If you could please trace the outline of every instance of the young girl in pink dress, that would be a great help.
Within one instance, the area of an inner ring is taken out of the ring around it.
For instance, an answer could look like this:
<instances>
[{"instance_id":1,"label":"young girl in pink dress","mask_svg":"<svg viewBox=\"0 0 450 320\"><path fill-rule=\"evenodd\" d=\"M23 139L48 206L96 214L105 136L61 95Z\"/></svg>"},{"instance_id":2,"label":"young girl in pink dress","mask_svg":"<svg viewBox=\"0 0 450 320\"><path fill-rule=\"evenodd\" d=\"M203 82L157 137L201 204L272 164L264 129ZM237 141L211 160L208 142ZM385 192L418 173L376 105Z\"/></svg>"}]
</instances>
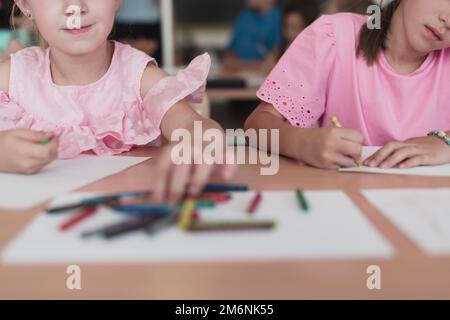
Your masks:
<instances>
[{"instance_id":1,"label":"young girl in pink dress","mask_svg":"<svg viewBox=\"0 0 450 320\"><path fill-rule=\"evenodd\" d=\"M347 13L321 17L299 36L271 73L257 93L263 104L248 118L246 126L250 128L280 128L280 153L319 168L334 168L353 165L361 160L362 146L384 146L379 152L365 161L365 165L384 168L399 167L404 168L425 165L436 165L450 163L450 142L448 135L450 128L450 0L393 0L382 10L381 29L368 29L366 16ZM343 128L333 127L330 118L338 117Z\"/></svg>"},{"instance_id":2,"label":"young girl in pink dress","mask_svg":"<svg viewBox=\"0 0 450 320\"><path fill-rule=\"evenodd\" d=\"M222 129L214 121L201 117L188 106L187 100L201 100L210 66L209 55L199 56L184 70L173 76L169 76L159 69L155 60L142 52L120 43L107 41L112 28L116 11L120 4L120 0L86 0L74 1L52 0L15 0L16 4L27 18L33 21L40 35L47 44L47 48L35 47L25 49L13 55L6 61L0 64L0 171L18 173L35 173L55 159L71 159L85 152L92 152L98 155L115 155L128 151L135 145L146 145L162 136L169 140L173 131L180 128L186 129L193 133L195 121L202 121L204 129L213 128ZM170 152L163 152L160 168L160 178L154 181L155 199L161 199L167 194L176 199L189 184L189 191L194 194L200 191L215 167L206 165L190 166L173 166L170 157ZM220 167L224 177L230 177L232 173L231 167ZM69 22L78 18L81 24L74 29ZM76 5L78 10L71 11L70 5ZM51 141L47 144L41 142Z\"/></svg>"}]
</instances>

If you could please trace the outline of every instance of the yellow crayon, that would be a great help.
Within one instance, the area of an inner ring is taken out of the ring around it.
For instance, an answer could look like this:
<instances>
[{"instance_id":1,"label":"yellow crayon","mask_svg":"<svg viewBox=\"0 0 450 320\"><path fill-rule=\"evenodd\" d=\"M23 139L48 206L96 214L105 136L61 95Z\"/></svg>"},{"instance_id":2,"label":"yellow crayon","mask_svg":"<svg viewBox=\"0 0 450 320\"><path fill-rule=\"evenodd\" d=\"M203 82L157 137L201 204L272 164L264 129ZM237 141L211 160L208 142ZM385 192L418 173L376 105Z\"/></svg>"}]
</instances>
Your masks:
<instances>
[{"instance_id":1,"label":"yellow crayon","mask_svg":"<svg viewBox=\"0 0 450 320\"><path fill-rule=\"evenodd\" d=\"M191 199L187 199L184 203L182 207L179 222L179 227L184 230L188 230L190 227L192 223L192 218L194 211L196 208L196 201Z\"/></svg>"},{"instance_id":2,"label":"yellow crayon","mask_svg":"<svg viewBox=\"0 0 450 320\"><path fill-rule=\"evenodd\" d=\"M331 119L332 124L337 128L342 128L342 126L337 117L336 116L332 116Z\"/></svg>"}]
</instances>

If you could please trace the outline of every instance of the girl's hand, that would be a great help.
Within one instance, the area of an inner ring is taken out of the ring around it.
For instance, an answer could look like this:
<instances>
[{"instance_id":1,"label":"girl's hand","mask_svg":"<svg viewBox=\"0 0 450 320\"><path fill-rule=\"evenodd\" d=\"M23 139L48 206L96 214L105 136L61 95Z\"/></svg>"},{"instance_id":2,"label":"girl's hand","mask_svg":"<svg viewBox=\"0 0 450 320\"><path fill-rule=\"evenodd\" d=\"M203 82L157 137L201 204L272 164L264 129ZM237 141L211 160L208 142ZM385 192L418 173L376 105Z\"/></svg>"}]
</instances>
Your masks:
<instances>
[{"instance_id":1,"label":"girl's hand","mask_svg":"<svg viewBox=\"0 0 450 320\"><path fill-rule=\"evenodd\" d=\"M0 132L0 148L1 152L0 161L0 171L11 173L28 174L34 174L53 161L57 158L57 152L59 143L58 138L49 133L37 132L25 129L17 129L13 130ZM46 146L41 142L52 139Z\"/></svg>"},{"instance_id":2,"label":"girl's hand","mask_svg":"<svg viewBox=\"0 0 450 320\"><path fill-rule=\"evenodd\" d=\"M156 202L163 202L168 201L174 204L180 201L184 195L197 196L200 194L214 173L220 174L221 178L225 180L230 180L233 176L236 169L236 165L206 165L208 164L195 165L193 159L191 164L175 165L172 156L173 145L169 145L163 148L156 170L156 174L152 190L153 191L152 200ZM201 155L201 150L193 150L192 154Z\"/></svg>"},{"instance_id":3,"label":"girl's hand","mask_svg":"<svg viewBox=\"0 0 450 320\"><path fill-rule=\"evenodd\" d=\"M308 164L317 168L330 169L337 169L341 167L352 167L361 162L362 148L364 138L360 132L354 130L330 127L317 129L308 129L309 133L304 135L303 142L299 144L303 146L299 158Z\"/></svg>"},{"instance_id":4,"label":"girl's hand","mask_svg":"<svg viewBox=\"0 0 450 320\"><path fill-rule=\"evenodd\" d=\"M364 165L371 167L377 167L385 169L394 167L403 168L409 168L421 166L429 166L440 165L450 163L450 147L436 137L422 137L408 140L404 142L390 142L368 159L364 161Z\"/></svg>"}]
</instances>

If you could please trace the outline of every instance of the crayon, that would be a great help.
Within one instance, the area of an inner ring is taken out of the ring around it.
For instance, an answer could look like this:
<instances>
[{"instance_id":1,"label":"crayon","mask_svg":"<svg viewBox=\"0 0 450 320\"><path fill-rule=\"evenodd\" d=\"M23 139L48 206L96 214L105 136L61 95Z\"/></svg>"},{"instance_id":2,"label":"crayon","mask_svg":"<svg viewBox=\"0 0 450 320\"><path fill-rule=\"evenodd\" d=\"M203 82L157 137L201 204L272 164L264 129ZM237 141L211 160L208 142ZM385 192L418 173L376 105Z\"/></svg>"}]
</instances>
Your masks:
<instances>
[{"instance_id":1,"label":"crayon","mask_svg":"<svg viewBox=\"0 0 450 320\"><path fill-rule=\"evenodd\" d=\"M94 206L95 207L89 207L64 223L59 227L61 231L67 231L95 214L97 210L98 209Z\"/></svg>"},{"instance_id":2,"label":"crayon","mask_svg":"<svg viewBox=\"0 0 450 320\"><path fill-rule=\"evenodd\" d=\"M232 192L238 192L247 191L249 190L248 186L244 185L223 184L209 184L204 188L203 193Z\"/></svg>"},{"instance_id":3,"label":"crayon","mask_svg":"<svg viewBox=\"0 0 450 320\"><path fill-rule=\"evenodd\" d=\"M301 209L306 212L309 211L309 205L306 199L303 191L301 190L297 190L296 192L297 200Z\"/></svg>"},{"instance_id":4,"label":"crayon","mask_svg":"<svg viewBox=\"0 0 450 320\"><path fill-rule=\"evenodd\" d=\"M250 214L254 214L260 205L262 200L262 194L260 193L258 193L252 200L248 208L247 209L247 213Z\"/></svg>"},{"instance_id":5,"label":"crayon","mask_svg":"<svg viewBox=\"0 0 450 320\"><path fill-rule=\"evenodd\" d=\"M178 224L181 229L186 230L191 226L192 222L192 216L196 207L196 201L192 199L190 199L185 201L181 209L180 219Z\"/></svg>"},{"instance_id":6,"label":"crayon","mask_svg":"<svg viewBox=\"0 0 450 320\"><path fill-rule=\"evenodd\" d=\"M273 229L276 225L275 221L267 220L261 221L253 221L249 222L235 221L213 222L196 222L192 224L188 230L194 232L201 232L224 231L233 231L256 230L268 230Z\"/></svg>"},{"instance_id":7,"label":"crayon","mask_svg":"<svg viewBox=\"0 0 450 320\"><path fill-rule=\"evenodd\" d=\"M332 116L331 119L332 124L337 128L342 128L342 125L337 117L338 116ZM362 167L363 164L359 161L355 161L355 165L358 167Z\"/></svg>"}]
</instances>

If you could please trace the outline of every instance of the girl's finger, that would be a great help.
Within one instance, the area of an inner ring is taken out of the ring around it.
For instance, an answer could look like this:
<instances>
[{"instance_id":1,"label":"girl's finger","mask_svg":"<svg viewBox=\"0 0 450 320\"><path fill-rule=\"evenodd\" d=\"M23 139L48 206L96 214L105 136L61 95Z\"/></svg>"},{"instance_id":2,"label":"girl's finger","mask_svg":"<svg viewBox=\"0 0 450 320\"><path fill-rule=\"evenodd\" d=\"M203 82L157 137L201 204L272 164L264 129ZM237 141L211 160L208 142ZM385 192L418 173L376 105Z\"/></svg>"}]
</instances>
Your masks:
<instances>
[{"instance_id":1,"label":"girl's finger","mask_svg":"<svg viewBox=\"0 0 450 320\"><path fill-rule=\"evenodd\" d=\"M51 156L52 160L54 160L58 158L59 141L59 137L54 137L51 141L49 145Z\"/></svg>"},{"instance_id":2,"label":"girl's finger","mask_svg":"<svg viewBox=\"0 0 450 320\"><path fill-rule=\"evenodd\" d=\"M227 181L232 179L235 174L237 170L237 165L233 164L225 164L218 167L218 168L221 178Z\"/></svg>"},{"instance_id":3,"label":"girl's finger","mask_svg":"<svg viewBox=\"0 0 450 320\"><path fill-rule=\"evenodd\" d=\"M18 138L29 141L29 142L42 143L53 138L53 134L51 133L42 132L34 131L26 129L18 129L13 131L13 135Z\"/></svg>"},{"instance_id":4,"label":"girl's finger","mask_svg":"<svg viewBox=\"0 0 450 320\"><path fill-rule=\"evenodd\" d=\"M362 145L364 141L364 139L363 135L359 132L355 130L342 128L343 129L340 129L342 139L346 140Z\"/></svg>"},{"instance_id":5,"label":"girl's finger","mask_svg":"<svg viewBox=\"0 0 450 320\"><path fill-rule=\"evenodd\" d=\"M187 184L189 183L189 179L191 172L193 166L189 165L178 165L176 166L172 166L171 170L173 173L170 178L168 194L169 195L168 199L171 203L175 204L179 202L184 195L187 188Z\"/></svg>"},{"instance_id":6,"label":"girl's finger","mask_svg":"<svg viewBox=\"0 0 450 320\"><path fill-rule=\"evenodd\" d=\"M417 155L412 157L411 157L403 162L399 165L399 168L404 169L412 168L426 165L430 165L428 158L426 155Z\"/></svg>"},{"instance_id":7,"label":"girl's finger","mask_svg":"<svg viewBox=\"0 0 450 320\"><path fill-rule=\"evenodd\" d=\"M221 177L223 179L229 181L227 180L233 179L232 178L237 170L237 166L235 163L234 152L229 151L231 150L226 149L224 152L225 157L224 158L225 162L223 164L216 166L216 171Z\"/></svg>"},{"instance_id":8,"label":"girl's finger","mask_svg":"<svg viewBox=\"0 0 450 320\"><path fill-rule=\"evenodd\" d=\"M169 148L165 148L162 152L158 164L155 169L155 173L153 182L152 195L152 200L156 202L163 202L166 197L166 191L169 179L170 179L170 173L171 161Z\"/></svg>"},{"instance_id":9,"label":"girl's finger","mask_svg":"<svg viewBox=\"0 0 450 320\"><path fill-rule=\"evenodd\" d=\"M57 147L58 149L58 141L56 140L46 147L47 149L48 150L44 152L44 157L40 158L33 157L31 156L27 156L28 160L30 164L30 171L35 172L37 172L41 170L52 162L58 158ZM34 144L29 144L32 146L36 146L36 144L32 143Z\"/></svg>"},{"instance_id":10,"label":"girl's finger","mask_svg":"<svg viewBox=\"0 0 450 320\"><path fill-rule=\"evenodd\" d=\"M33 174L36 173L37 173L43 169L48 163L36 163L32 166L31 170Z\"/></svg>"},{"instance_id":11,"label":"girl's finger","mask_svg":"<svg viewBox=\"0 0 450 320\"><path fill-rule=\"evenodd\" d=\"M41 160L47 164L57 159L58 157L59 138L55 137L48 145L43 146L45 150L42 155L43 157L38 160Z\"/></svg>"},{"instance_id":12,"label":"girl's finger","mask_svg":"<svg viewBox=\"0 0 450 320\"><path fill-rule=\"evenodd\" d=\"M391 168L395 167L406 160L407 159L415 156L418 155L419 151L413 146L407 146L399 149L397 149L379 165L379 167L384 169Z\"/></svg>"},{"instance_id":13,"label":"girl's finger","mask_svg":"<svg viewBox=\"0 0 450 320\"><path fill-rule=\"evenodd\" d=\"M336 168L340 168L345 167L343 168L354 167L355 165L355 160L351 157L344 155L345 154L336 153L333 157L333 163L338 167Z\"/></svg>"},{"instance_id":14,"label":"girl's finger","mask_svg":"<svg viewBox=\"0 0 450 320\"><path fill-rule=\"evenodd\" d=\"M45 161L50 158L51 158L51 149L47 146L42 145L40 144L22 140L18 145L18 152L19 152L21 156L25 157L39 161Z\"/></svg>"},{"instance_id":15,"label":"girl's finger","mask_svg":"<svg viewBox=\"0 0 450 320\"><path fill-rule=\"evenodd\" d=\"M403 143L395 142L391 142L379 150L373 155L366 160L364 162L365 165L371 167L377 167L387 158L397 149L405 145Z\"/></svg>"},{"instance_id":16,"label":"girl's finger","mask_svg":"<svg viewBox=\"0 0 450 320\"><path fill-rule=\"evenodd\" d=\"M348 140L341 140L341 142L337 147L337 151L342 154L352 158L356 163L360 163L362 159L362 145Z\"/></svg>"},{"instance_id":17,"label":"girl's finger","mask_svg":"<svg viewBox=\"0 0 450 320\"><path fill-rule=\"evenodd\" d=\"M188 191L190 195L195 196L196 196L201 193L204 188L208 182L210 178L215 167L211 165L199 165L195 167L194 172L191 178L189 189Z\"/></svg>"}]
</instances>

